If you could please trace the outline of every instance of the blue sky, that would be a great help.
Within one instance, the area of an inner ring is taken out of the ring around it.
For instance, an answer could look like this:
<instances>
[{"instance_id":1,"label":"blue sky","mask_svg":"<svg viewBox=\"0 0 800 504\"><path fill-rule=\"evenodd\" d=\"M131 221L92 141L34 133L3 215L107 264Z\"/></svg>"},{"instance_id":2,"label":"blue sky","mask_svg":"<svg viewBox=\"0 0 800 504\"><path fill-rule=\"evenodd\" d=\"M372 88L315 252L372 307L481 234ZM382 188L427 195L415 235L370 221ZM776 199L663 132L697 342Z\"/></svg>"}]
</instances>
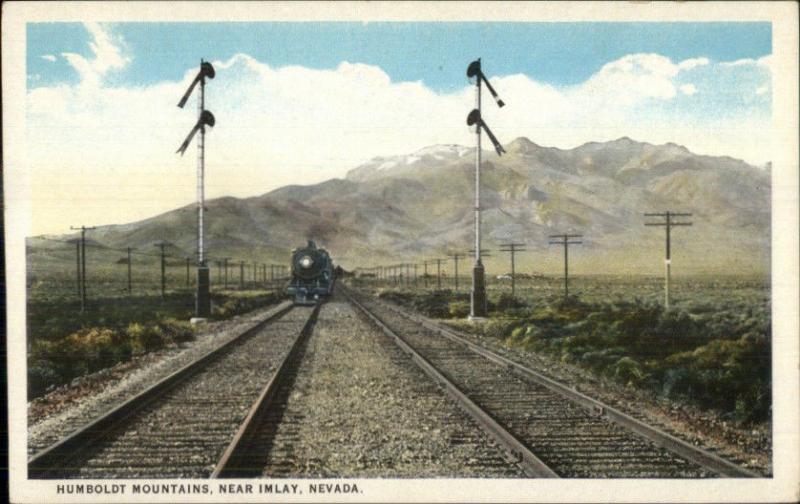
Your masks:
<instances>
[{"instance_id":1,"label":"blue sky","mask_svg":"<svg viewBox=\"0 0 800 504\"><path fill-rule=\"evenodd\" d=\"M584 81L608 62L633 53L656 53L677 61L703 56L713 61L733 61L746 58L756 59L771 53L771 25L766 23L348 23L119 23L113 25L115 34L123 40L127 51L136 55L125 68L108 76L108 83L141 86L165 80L177 80L202 57L212 60L226 60L237 53L244 53L273 67L296 65L317 69L333 69L343 61L379 66L393 81L420 81L436 92L449 92L462 88L465 81L464 70L468 62L479 56L484 58L486 71L493 75L525 74L539 81L557 85L573 85ZM52 62L41 57L68 52L91 57L91 35L81 23L30 23L27 30L27 66L30 87L77 82L79 77L63 58Z\"/></svg>"}]
</instances>

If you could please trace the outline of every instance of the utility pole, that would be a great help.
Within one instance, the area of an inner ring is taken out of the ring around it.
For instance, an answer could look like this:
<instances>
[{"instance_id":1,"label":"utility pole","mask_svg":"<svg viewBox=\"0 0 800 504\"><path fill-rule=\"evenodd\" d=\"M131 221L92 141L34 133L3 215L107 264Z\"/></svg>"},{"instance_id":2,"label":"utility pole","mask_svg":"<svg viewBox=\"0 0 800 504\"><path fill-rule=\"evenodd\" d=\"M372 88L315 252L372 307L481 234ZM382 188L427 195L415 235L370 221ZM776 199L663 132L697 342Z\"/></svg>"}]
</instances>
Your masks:
<instances>
[{"instance_id":1,"label":"utility pole","mask_svg":"<svg viewBox=\"0 0 800 504\"><path fill-rule=\"evenodd\" d=\"M475 193L475 261L473 270L470 319L480 319L487 316L487 301L485 285L485 273L481 258L481 220L480 181L481 159L481 131L485 129L499 156L505 151L481 118L481 86L484 82L495 99L499 107L504 107L504 102L499 97L481 70L481 62L480 58L468 65L467 74L468 78L476 77L476 108L469 113L467 120L467 126L476 125Z\"/></svg>"},{"instance_id":2,"label":"utility pole","mask_svg":"<svg viewBox=\"0 0 800 504\"><path fill-rule=\"evenodd\" d=\"M204 163L204 148L205 126L214 127L215 119L212 113L205 109L204 92L206 78L211 79L215 78L215 70L211 64L201 59L199 72L177 105L183 108L196 85L200 86L197 103L198 119L194 127L177 151L183 155L194 135L199 131L197 158L197 196L198 200L197 255L197 287L195 309L196 317L201 318L209 316L210 312L210 284L209 271L205 256L204 245L204 208L205 202L204 179L205 170Z\"/></svg>"},{"instance_id":3,"label":"utility pole","mask_svg":"<svg viewBox=\"0 0 800 504\"><path fill-rule=\"evenodd\" d=\"M460 259L464 257L464 256L458 253L454 253L449 255L454 259L454 281L455 283L454 288L457 293L459 288L458 268L458 264Z\"/></svg>"},{"instance_id":4,"label":"utility pole","mask_svg":"<svg viewBox=\"0 0 800 504\"><path fill-rule=\"evenodd\" d=\"M418 285L418 281L417 270L418 264L414 263L416 264L413 264L414 278L414 285L416 286Z\"/></svg>"},{"instance_id":5,"label":"utility pole","mask_svg":"<svg viewBox=\"0 0 800 504\"><path fill-rule=\"evenodd\" d=\"M77 294L78 298L82 300L82 284L81 280L82 276L81 259L81 241L79 240L75 240L76 248L76 278Z\"/></svg>"},{"instance_id":6,"label":"utility pole","mask_svg":"<svg viewBox=\"0 0 800 504\"><path fill-rule=\"evenodd\" d=\"M240 290L244 290L244 261L240 261Z\"/></svg>"},{"instance_id":7,"label":"utility pole","mask_svg":"<svg viewBox=\"0 0 800 504\"><path fill-rule=\"evenodd\" d=\"M551 241L550 244L554 244L563 245L564 249L564 297L565 301L568 300L569 295L568 286L568 249L569 245L580 244L583 242L579 241L569 241L573 238L581 238L583 235L564 234L560 235L551 235L550 239L558 239L555 241Z\"/></svg>"},{"instance_id":8,"label":"utility pole","mask_svg":"<svg viewBox=\"0 0 800 504\"><path fill-rule=\"evenodd\" d=\"M131 247L127 247L127 289L129 296L132 292L132 263L131 265L132 260Z\"/></svg>"},{"instance_id":9,"label":"utility pole","mask_svg":"<svg viewBox=\"0 0 800 504\"><path fill-rule=\"evenodd\" d=\"M224 289L227 290L228 288L228 263L229 257L226 257L222 259L223 263L224 273Z\"/></svg>"},{"instance_id":10,"label":"utility pole","mask_svg":"<svg viewBox=\"0 0 800 504\"><path fill-rule=\"evenodd\" d=\"M427 271L428 261L426 260L425 259L423 263L424 267L424 276L423 274L424 282L424 287L427 288L428 286L428 269Z\"/></svg>"},{"instance_id":11,"label":"utility pole","mask_svg":"<svg viewBox=\"0 0 800 504\"><path fill-rule=\"evenodd\" d=\"M161 280L161 295L162 299L165 298L165 245L167 244L163 241L155 245L160 248L160 258Z\"/></svg>"},{"instance_id":12,"label":"utility pole","mask_svg":"<svg viewBox=\"0 0 800 504\"><path fill-rule=\"evenodd\" d=\"M85 235L86 231L96 229L96 227L89 227L81 225L83 226L77 227L70 226L70 229L75 230L81 230L81 235L79 249L80 263L79 261L80 277L80 286L81 312L83 314L86 310L87 295L86 284L86 248Z\"/></svg>"},{"instance_id":13,"label":"utility pole","mask_svg":"<svg viewBox=\"0 0 800 504\"><path fill-rule=\"evenodd\" d=\"M188 287L190 284L190 266L191 258L186 256L185 260L186 272L186 286Z\"/></svg>"},{"instance_id":14,"label":"utility pole","mask_svg":"<svg viewBox=\"0 0 800 504\"><path fill-rule=\"evenodd\" d=\"M81 295L81 243L80 239L75 239L75 271L77 274L75 277L75 284L78 288L78 299L84 299Z\"/></svg>"},{"instance_id":15,"label":"utility pole","mask_svg":"<svg viewBox=\"0 0 800 504\"><path fill-rule=\"evenodd\" d=\"M438 258L436 259L435 259L437 266L437 290L441 290L441 269L440 267L443 260Z\"/></svg>"},{"instance_id":16,"label":"utility pole","mask_svg":"<svg viewBox=\"0 0 800 504\"><path fill-rule=\"evenodd\" d=\"M664 222L647 222L644 226L663 226L665 229L666 252L665 250L665 309L670 309L671 263L671 228L674 226L692 226L692 222L682 222L673 220L673 218L692 217L692 213L683 213L667 211L662 213L645 213L644 217L664 217Z\"/></svg>"},{"instance_id":17,"label":"utility pole","mask_svg":"<svg viewBox=\"0 0 800 504\"><path fill-rule=\"evenodd\" d=\"M409 284L409 269L410 265L409 263L405 263L405 271L406 269L405 278L405 284L408 288Z\"/></svg>"},{"instance_id":18,"label":"utility pole","mask_svg":"<svg viewBox=\"0 0 800 504\"><path fill-rule=\"evenodd\" d=\"M511 260L511 294L513 298L515 295L515 256L516 252L524 251L524 243L509 243L505 244L501 244L500 252L509 252Z\"/></svg>"}]
</instances>

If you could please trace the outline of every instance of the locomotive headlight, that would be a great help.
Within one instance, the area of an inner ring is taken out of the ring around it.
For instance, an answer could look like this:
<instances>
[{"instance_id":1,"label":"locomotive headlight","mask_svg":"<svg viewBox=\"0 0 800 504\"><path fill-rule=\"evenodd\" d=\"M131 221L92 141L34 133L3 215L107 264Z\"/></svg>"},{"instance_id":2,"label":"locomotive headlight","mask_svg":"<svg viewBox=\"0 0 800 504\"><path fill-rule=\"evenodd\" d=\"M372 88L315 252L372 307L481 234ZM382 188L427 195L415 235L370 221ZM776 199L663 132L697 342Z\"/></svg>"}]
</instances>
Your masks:
<instances>
[{"instance_id":1,"label":"locomotive headlight","mask_svg":"<svg viewBox=\"0 0 800 504\"><path fill-rule=\"evenodd\" d=\"M299 263L300 267L304 269L308 269L312 266L314 262L311 257L307 256L305 256L300 259Z\"/></svg>"}]
</instances>

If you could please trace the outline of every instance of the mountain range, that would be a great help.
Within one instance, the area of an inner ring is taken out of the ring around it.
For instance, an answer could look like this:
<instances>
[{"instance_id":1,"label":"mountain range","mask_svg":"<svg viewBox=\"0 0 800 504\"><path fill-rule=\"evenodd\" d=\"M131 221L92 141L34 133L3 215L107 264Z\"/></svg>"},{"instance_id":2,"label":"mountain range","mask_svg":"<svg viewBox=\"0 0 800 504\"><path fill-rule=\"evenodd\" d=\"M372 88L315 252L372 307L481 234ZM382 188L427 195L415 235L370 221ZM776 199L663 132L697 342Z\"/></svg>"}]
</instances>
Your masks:
<instances>
[{"instance_id":1,"label":"mountain range","mask_svg":"<svg viewBox=\"0 0 800 504\"><path fill-rule=\"evenodd\" d=\"M569 150L540 146L526 138L518 138L504 146L507 153L501 157L484 148L482 169L483 247L492 251L486 262L491 273L507 271L508 256L497 251L499 244L512 241L525 244L526 251L517 256L520 271L560 272L562 252L547 243L551 234L570 233L583 235L581 244L570 250L571 269L578 273L661 273L664 255L664 228L646 227L644 213L669 211L689 213L692 226L672 230L673 263L676 273L762 273L769 272L771 215L771 166L757 167L733 158L698 155L676 144L655 145L624 138L608 142L590 142ZM375 158L349 171L345 177L311 185L291 185L251 198L226 197L207 201L207 246L210 256L286 262L289 250L312 238L330 250L336 261L348 268L380 264L416 262L474 248L474 148L455 145L435 145L407 155ZM101 227L91 233L92 239L106 246L151 249L153 244L165 239L187 256L194 250L196 217L194 204L137 222ZM44 240L28 239L29 250L44 246Z\"/></svg>"}]
</instances>

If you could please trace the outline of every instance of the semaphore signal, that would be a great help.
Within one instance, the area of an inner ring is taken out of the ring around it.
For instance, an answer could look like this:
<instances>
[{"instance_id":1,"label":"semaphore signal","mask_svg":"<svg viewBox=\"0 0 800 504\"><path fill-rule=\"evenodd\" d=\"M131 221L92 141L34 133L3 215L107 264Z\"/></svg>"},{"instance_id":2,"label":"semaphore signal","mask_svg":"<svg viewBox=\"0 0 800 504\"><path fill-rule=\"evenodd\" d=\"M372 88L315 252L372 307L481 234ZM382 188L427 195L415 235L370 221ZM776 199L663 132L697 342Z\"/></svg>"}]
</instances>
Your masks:
<instances>
[{"instance_id":1,"label":"semaphore signal","mask_svg":"<svg viewBox=\"0 0 800 504\"><path fill-rule=\"evenodd\" d=\"M183 108L194 89L199 83L198 106L198 118L195 125L176 152L184 154L195 134L200 133L197 142L198 147L197 164L197 191L198 205L197 256L197 290L195 308L195 313L198 318L207 317L210 313L210 285L209 271L205 256L204 245L204 147L205 126L215 126L215 118L210 111L205 110L204 94L205 80L215 78L215 71L211 63L201 60L200 70L179 102L178 107Z\"/></svg>"},{"instance_id":2,"label":"semaphore signal","mask_svg":"<svg viewBox=\"0 0 800 504\"><path fill-rule=\"evenodd\" d=\"M476 77L479 85L481 81L485 84L495 100L499 108L502 108L505 104L499 97L497 93L491 85L483 72L482 73L480 58L474 61L468 66L467 73L468 78Z\"/></svg>"},{"instance_id":3,"label":"semaphore signal","mask_svg":"<svg viewBox=\"0 0 800 504\"><path fill-rule=\"evenodd\" d=\"M499 108L505 105L489 82L482 70L480 58L470 63L466 73L468 78L475 78L476 90L476 108L469 113L467 119L467 126L476 125L476 152L475 175L475 262L473 270L472 286L470 308L470 319L481 319L487 316L487 302L485 284L485 272L481 259L481 228L480 181L481 153L481 131L485 129L496 150L497 154L501 155L505 152L502 146L482 119L481 112L481 84L485 84L496 101Z\"/></svg>"}]
</instances>

